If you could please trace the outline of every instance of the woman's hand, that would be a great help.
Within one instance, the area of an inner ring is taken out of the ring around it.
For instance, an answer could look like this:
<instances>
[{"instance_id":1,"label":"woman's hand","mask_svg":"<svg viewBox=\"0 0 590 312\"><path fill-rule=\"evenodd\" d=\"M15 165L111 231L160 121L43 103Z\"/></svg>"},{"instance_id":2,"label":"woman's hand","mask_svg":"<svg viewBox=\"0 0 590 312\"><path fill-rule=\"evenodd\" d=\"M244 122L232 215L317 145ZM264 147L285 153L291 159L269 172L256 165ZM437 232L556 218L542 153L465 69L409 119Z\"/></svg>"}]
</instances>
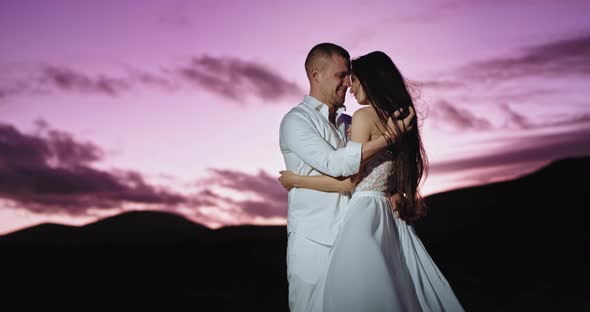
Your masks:
<instances>
[{"instance_id":1,"label":"woman's hand","mask_svg":"<svg viewBox=\"0 0 590 312\"><path fill-rule=\"evenodd\" d=\"M298 175L290 171L284 170L278 172L281 174L281 175L278 180L284 188L288 191L290 191L294 186L295 188L295 180L297 179Z\"/></svg>"},{"instance_id":2,"label":"woman's hand","mask_svg":"<svg viewBox=\"0 0 590 312\"><path fill-rule=\"evenodd\" d=\"M398 218L400 218L398 208L397 210L397 206L401 198L401 194L399 193L394 193L390 198L390 202L393 211L397 217Z\"/></svg>"},{"instance_id":3,"label":"woman's hand","mask_svg":"<svg viewBox=\"0 0 590 312\"><path fill-rule=\"evenodd\" d=\"M393 117L388 118L388 127L389 137L394 140L401 135L413 129L414 125L414 118L416 117L415 112L412 106L408 106L409 114L403 119L398 119L403 111L403 107L399 110L394 112ZM396 129L399 129L400 133L398 133ZM397 122L397 128L394 126Z\"/></svg>"}]
</instances>

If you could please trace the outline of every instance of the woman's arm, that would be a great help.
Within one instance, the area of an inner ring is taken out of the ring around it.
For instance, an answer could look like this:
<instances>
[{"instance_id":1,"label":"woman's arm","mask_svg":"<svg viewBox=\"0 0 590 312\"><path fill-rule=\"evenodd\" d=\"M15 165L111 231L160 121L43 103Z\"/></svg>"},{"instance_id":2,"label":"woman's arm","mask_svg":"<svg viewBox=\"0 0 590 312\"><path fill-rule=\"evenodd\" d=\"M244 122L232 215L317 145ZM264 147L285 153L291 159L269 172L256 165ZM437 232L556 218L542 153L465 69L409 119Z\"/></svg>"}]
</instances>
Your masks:
<instances>
[{"instance_id":1,"label":"woman's arm","mask_svg":"<svg viewBox=\"0 0 590 312\"><path fill-rule=\"evenodd\" d=\"M397 140L398 136L402 135L412 129L414 125L415 112L410 105L408 116L402 120L398 119L403 109L394 112L394 116L388 119L388 128L385 134L373 139L369 141L372 127L372 122L367 111L368 107L359 109L353 114L352 129L352 137L351 141L362 143L361 156L361 166L367 161L383 149L388 146L387 140L389 140L393 142ZM356 125L362 128L360 131L356 131L356 134L362 138L355 138L355 119L357 120ZM396 122L401 133L397 133L394 126Z\"/></svg>"},{"instance_id":2,"label":"woman's arm","mask_svg":"<svg viewBox=\"0 0 590 312\"><path fill-rule=\"evenodd\" d=\"M280 171L281 176L279 178L280 183L288 190L294 187L310 189L326 192L330 192L349 193L353 191L357 182L356 180L357 174L349 177L344 177L334 178L326 175L312 176L304 176L298 175L290 171Z\"/></svg>"}]
</instances>

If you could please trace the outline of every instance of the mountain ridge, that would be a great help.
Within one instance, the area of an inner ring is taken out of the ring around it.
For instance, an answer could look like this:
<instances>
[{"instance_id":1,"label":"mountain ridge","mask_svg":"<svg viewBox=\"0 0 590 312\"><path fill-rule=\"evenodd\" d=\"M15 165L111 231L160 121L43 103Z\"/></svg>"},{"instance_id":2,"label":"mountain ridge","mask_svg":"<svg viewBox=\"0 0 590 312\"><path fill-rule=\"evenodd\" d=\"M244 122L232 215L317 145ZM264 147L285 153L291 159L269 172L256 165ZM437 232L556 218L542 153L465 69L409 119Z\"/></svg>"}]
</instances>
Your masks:
<instances>
[{"instance_id":1,"label":"mountain ridge","mask_svg":"<svg viewBox=\"0 0 590 312\"><path fill-rule=\"evenodd\" d=\"M137 210L125 212L98 220L81 226L76 226L54 223L43 223L8 233L0 236L0 240L41 241L73 240L67 235L82 235L72 241L79 241L85 240L98 241L102 235L105 241L117 242L132 241L137 242L150 238L155 241L166 242L177 240L189 240L199 235L217 233L269 228L273 226L259 225L235 225L222 227L214 230L191 220L179 214L162 211L144 211ZM474 215L470 218L459 218L452 213L440 202L452 200L459 195L466 197L486 196L482 194L497 192L499 190L484 191L493 188L500 188L500 192L506 192L513 185L530 181L546 184L542 179L556 178L564 172L578 173L581 177L590 172L590 156L558 159L538 169L515 178L481 185L469 186L429 195L425 199L427 207L436 206L439 211L445 210L448 215L447 221L464 219L470 222L481 219L482 215ZM417 222L416 227L422 232L428 232L428 226L433 227L433 222L425 221L432 218L433 210L428 210L427 218ZM282 229L286 226L274 226ZM440 213L435 213L438 219Z\"/></svg>"}]
</instances>

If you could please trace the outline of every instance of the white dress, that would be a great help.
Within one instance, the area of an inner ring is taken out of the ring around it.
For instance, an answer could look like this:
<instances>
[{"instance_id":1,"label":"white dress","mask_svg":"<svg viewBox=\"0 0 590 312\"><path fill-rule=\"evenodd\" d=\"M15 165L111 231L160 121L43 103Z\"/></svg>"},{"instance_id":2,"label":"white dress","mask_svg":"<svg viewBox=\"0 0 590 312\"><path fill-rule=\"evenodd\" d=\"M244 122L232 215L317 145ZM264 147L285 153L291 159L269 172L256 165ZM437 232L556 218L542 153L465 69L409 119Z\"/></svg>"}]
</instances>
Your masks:
<instances>
[{"instance_id":1,"label":"white dress","mask_svg":"<svg viewBox=\"0 0 590 312\"><path fill-rule=\"evenodd\" d=\"M347 216L343 222L332 252L324 285L323 306L325 312L364 311L464 311L448 283L428 254L411 226L395 216L389 202L391 170L392 162L387 151L383 151L368 161L363 171L363 177L349 202Z\"/></svg>"}]
</instances>

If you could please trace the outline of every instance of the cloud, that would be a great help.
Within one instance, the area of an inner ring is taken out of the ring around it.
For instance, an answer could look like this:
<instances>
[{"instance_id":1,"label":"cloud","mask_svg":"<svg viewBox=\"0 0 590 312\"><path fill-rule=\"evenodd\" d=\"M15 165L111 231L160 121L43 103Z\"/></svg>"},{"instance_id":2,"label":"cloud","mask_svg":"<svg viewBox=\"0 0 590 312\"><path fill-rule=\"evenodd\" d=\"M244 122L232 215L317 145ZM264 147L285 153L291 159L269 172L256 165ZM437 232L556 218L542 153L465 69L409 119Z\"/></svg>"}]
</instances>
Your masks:
<instances>
[{"instance_id":1,"label":"cloud","mask_svg":"<svg viewBox=\"0 0 590 312\"><path fill-rule=\"evenodd\" d=\"M473 80L494 81L527 77L537 77L544 76L551 77L580 76L586 76L590 75L590 34L551 42L529 47L518 55L498 58L473 63L467 65L460 70L461 75L468 79Z\"/></svg>"},{"instance_id":2,"label":"cloud","mask_svg":"<svg viewBox=\"0 0 590 312\"><path fill-rule=\"evenodd\" d=\"M560 114L556 116L547 116L540 121L536 121L516 111L509 104L500 104L498 107L505 117L506 121L499 129L526 129L557 128L565 126L583 126L586 124L590 123L590 113L564 114Z\"/></svg>"},{"instance_id":3,"label":"cloud","mask_svg":"<svg viewBox=\"0 0 590 312\"><path fill-rule=\"evenodd\" d=\"M546 122L539 125L539 126L544 127L550 127L569 126L584 125L590 123L590 113L584 113L586 114L578 115L569 115L564 118L562 118L555 120Z\"/></svg>"},{"instance_id":4,"label":"cloud","mask_svg":"<svg viewBox=\"0 0 590 312\"><path fill-rule=\"evenodd\" d=\"M248 200L240 203L242 210L247 214L253 216L258 216L267 218L276 217L287 217L287 202L267 201L256 201ZM285 194L285 200L287 197Z\"/></svg>"},{"instance_id":5,"label":"cloud","mask_svg":"<svg viewBox=\"0 0 590 312\"><path fill-rule=\"evenodd\" d=\"M566 114L561 114L554 116L546 116L539 120L535 120L515 110L512 106L505 103L496 105L504 118L504 123L495 126L487 119L475 116L474 114L467 110L456 107L445 100L439 100L430 108L429 115L434 118L432 121L434 126L440 129L461 130L473 130L477 131L490 130L504 130L517 129L524 130L556 128L556 131L560 131L558 128L566 126L583 126L590 123L590 113Z\"/></svg>"},{"instance_id":6,"label":"cloud","mask_svg":"<svg viewBox=\"0 0 590 312\"><path fill-rule=\"evenodd\" d=\"M221 169L210 169L210 176L200 182L200 184L210 186L200 194L199 198L207 198L212 201L217 202L217 206L231 206L233 212L240 214L242 218L250 218L261 217L265 218L286 217L287 213L287 191L281 186L276 177L273 177L264 171L260 171L256 174L251 174L233 170ZM211 190L211 187L218 187L237 192L248 196L248 198L238 200L226 195L221 195Z\"/></svg>"},{"instance_id":7,"label":"cloud","mask_svg":"<svg viewBox=\"0 0 590 312\"><path fill-rule=\"evenodd\" d=\"M410 81L410 85L420 88L425 88L437 90L454 90L462 88L466 86L463 82L451 80L445 80L442 79L438 80L434 80L414 81Z\"/></svg>"},{"instance_id":8,"label":"cloud","mask_svg":"<svg viewBox=\"0 0 590 312\"><path fill-rule=\"evenodd\" d=\"M254 96L266 101L275 101L293 96L299 96L304 93L299 86L292 82L286 80L282 76L263 65L253 62L244 61L237 58L217 57L205 56L194 58L190 64L181 68L179 72L183 77L197 86L211 92L235 101L240 102L247 96Z\"/></svg>"},{"instance_id":9,"label":"cloud","mask_svg":"<svg viewBox=\"0 0 590 312\"><path fill-rule=\"evenodd\" d=\"M568 89L573 80L567 79L555 84L555 78L565 78L582 79L590 76L590 34L548 42L524 48L521 53L513 56L492 58L484 61L467 64L456 71L447 73L442 79L428 81L423 84L424 87L448 92L445 97L452 100L454 104L466 103L493 106L505 117L503 124L492 125L489 118L480 118L465 110L459 109L457 105L450 105L448 100L442 100L435 103L432 113L436 118L436 125L448 126L455 129L489 130L494 129L526 129L547 128L571 123L584 123L586 119L581 119L577 116L567 116L557 120L554 115L540 116L534 113L534 118L520 113L516 108L528 105L540 105L553 99L568 105L573 101L562 97L582 95L579 89ZM453 81L462 81L464 85L454 84Z\"/></svg>"},{"instance_id":10,"label":"cloud","mask_svg":"<svg viewBox=\"0 0 590 312\"><path fill-rule=\"evenodd\" d=\"M30 66L24 66L19 70L14 70L6 75L0 82L0 101L5 102L11 98L30 95L47 95L56 92L94 94L116 97L131 90L136 82L128 77L115 77L102 74L94 75L90 75L78 70L63 66L51 65L31 69Z\"/></svg>"},{"instance_id":11,"label":"cloud","mask_svg":"<svg viewBox=\"0 0 590 312\"><path fill-rule=\"evenodd\" d=\"M567 3L572 4L579 3L583 3L587 0L480 0L476 1L466 0L449 0L447 1L443 1L438 4L432 12L436 12L441 10L445 11L445 10L456 14L456 11L462 10L468 8L478 6L487 6L492 5L496 7L500 6L509 8L513 6L531 5L531 6L535 5L536 6L546 4L558 4Z\"/></svg>"},{"instance_id":12,"label":"cloud","mask_svg":"<svg viewBox=\"0 0 590 312\"><path fill-rule=\"evenodd\" d=\"M48 66L43 71L41 79L42 83L51 85L64 91L73 91L83 93L93 93L102 94L110 96L116 96L123 92L128 90L131 88L131 84L127 79L110 77L103 75L99 75L92 77L81 72L64 67L52 66Z\"/></svg>"},{"instance_id":13,"label":"cloud","mask_svg":"<svg viewBox=\"0 0 590 312\"><path fill-rule=\"evenodd\" d=\"M71 215L85 215L90 208L113 209L121 208L124 203L176 205L186 201L183 196L149 185L139 173L131 171L120 171L108 172L91 168L90 163L100 160L104 154L94 143L78 142L68 133L56 130L42 129L42 133L38 135L24 134L11 125L0 123L0 197L18 202L23 209L43 213L63 213Z\"/></svg>"},{"instance_id":14,"label":"cloud","mask_svg":"<svg viewBox=\"0 0 590 312\"><path fill-rule=\"evenodd\" d=\"M255 97L270 103L275 103L281 99L295 96L299 97L304 93L300 87L293 82L288 81L279 74L271 69L258 63L246 61L237 58L223 57L200 56L194 58L185 66L163 68L157 72L152 72L129 67L124 68L124 74L117 76L102 74L89 74L83 71L57 65L53 65L32 69L27 67L17 71L13 70L19 77L4 77L0 82L0 101L4 102L11 98L26 95L49 94L56 92L93 94L116 97L140 87L151 88L157 88L166 92L172 92L182 88L204 90L231 100L238 103L242 103L249 97Z\"/></svg>"},{"instance_id":15,"label":"cloud","mask_svg":"<svg viewBox=\"0 0 590 312\"><path fill-rule=\"evenodd\" d=\"M463 102L476 103L503 103L507 102L512 103L528 103L534 100L545 99L551 96L557 95L562 96L568 93L564 90L560 90L552 88L545 88L525 89L521 88L518 90L513 90L507 89L499 90L492 94L483 94L478 92L476 93L472 92L461 94L458 99ZM468 87L466 90L470 90Z\"/></svg>"},{"instance_id":16,"label":"cloud","mask_svg":"<svg viewBox=\"0 0 590 312\"><path fill-rule=\"evenodd\" d=\"M284 200L287 193L274 176L272 177L264 171L259 171L259 173L254 175L227 169L210 169L214 182L218 185L240 191L258 195L263 195L262 198L267 198L280 201Z\"/></svg>"},{"instance_id":17,"label":"cloud","mask_svg":"<svg viewBox=\"0 0 590 312\"><path fill-rule=\"evenodd\" d=\"M65 132L53 129L43 120L39 120L35 123L39 129L37 134L27 134L8 124L0 123L0 198L13 201L15 206L32 212L46 214L66 214L72 216L88 216L91 209L114 210L126 209L125 204L140 204L145 208L181 212L197 222L212 225L254 223L256 219L280 219L287 216L287 193L275 178L263 171L253 174L227 169L210 169L210 175L201 182L206 188L193 195L183 195L148 184L140 173L127 170L116 170L106 171L93 168L92 163L102 160L105 154L99 147L90 142L81 142ZM230 190L238 198L218 190Z\"/></svg>"},{"instance_id":18,"label":"cloud","mask_svg":"<svg viewBox=\"0 0 590 312\"><path fill-rule=\"evenodd\" d=\"M8 99L24 95L33 95L46 94L48 91L42 90L38 87L37 88L31 83L26 81L20 80L15 81L0 82L0 104L7 102Z\"/></svg>"},{"instance_id":19,"label":"cloud","mask_svg":"<svg viewBox=\"0 0 590 312\"><path fill-rule=\"evenodd\" d=\"M492 124L486 119L475 116L475 115L467 110L456 107L444 100L440 100L435 103L430 112L431 115L434 119L435 126L442 127L450 127L457 130L487 130L492 128Z\"/></svg>"},{"instance_id":20,"label":"cloud","mask_svg":"<svg viewBox=\"0 0 590 312\"><path fill-rule=\"evenodd\" d=\"M171 70L167 69L162 69L157 73L151 73L147 71L141 70L134 68L127 68L129 83L130 83L148 88L154 87L163 91L172 92L178 90L182 87L180 82L171 74Z\"/></svg>"},{"instance_id":21,"label":"cloud","mask_svg":"<svg viewBox=\"0 0 590 312\"><path fill-rule=\"evenodd\" d=\"M515 111L507 104L503 104L499 106L501 109L507 117L507 123L504 127L510 128L511 125L514 125L521 129L528 129L533 127L533 124L529 121L527 117Z\"/></svg>"},{"instance_id":22,"label":"cloud","mask_svg":"<svg viewBox=\"0 0 590 312\"><path fill-rule=\"evenodd\" d=\"M534 162L549 161L567 157L578 156L585 156L590 155L590 127L586 127L568 132L530 136L522 138L513 139L509 138L505 139L505 148L477 157L457 159L450 161L431 163L430 170L431 174L451 173L463 170L472 170L510 165L524 164Z\"/></svg>"}]
</instances>

